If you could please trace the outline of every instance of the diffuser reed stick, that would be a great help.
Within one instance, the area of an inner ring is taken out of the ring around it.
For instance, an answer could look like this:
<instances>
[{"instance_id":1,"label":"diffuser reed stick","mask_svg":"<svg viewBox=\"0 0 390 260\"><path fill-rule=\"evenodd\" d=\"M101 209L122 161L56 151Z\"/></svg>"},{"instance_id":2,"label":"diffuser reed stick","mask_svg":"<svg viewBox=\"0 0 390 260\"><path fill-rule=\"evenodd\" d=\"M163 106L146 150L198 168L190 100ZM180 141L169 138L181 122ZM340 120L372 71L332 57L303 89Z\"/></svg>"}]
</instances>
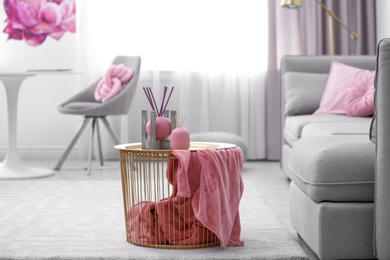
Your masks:
<instances>
[{"instance_id":1,"label":"diffuser reed stick","mask_svg":"<svg viewBox=\"0 0 390 260\"><path fill-rule=\"evenodd\" d=\"M185 118L185 116L179 116L181 117L176 116L175 118L176 122L176 127L181 128L184 126Z\"/></svg>"},{"instance_id":2,"label":"diffuser reed stick","mask_svg":"<svg viewBox=\"0 0 390 260\"><path fill-rule=\"evenodd\" d=\"M163 97L159 110L156 101L154 97L152 89L149 87L143 87L144 92L148 100L151 107L152 111L155 111L157 116L159 117L163 117L164 114L167 106L170 100L174 88L173 86L170 92L166 101L165 100L168 90L168 89L165 85L164 87L163 93Z\"/></svg>"}]
</instances>

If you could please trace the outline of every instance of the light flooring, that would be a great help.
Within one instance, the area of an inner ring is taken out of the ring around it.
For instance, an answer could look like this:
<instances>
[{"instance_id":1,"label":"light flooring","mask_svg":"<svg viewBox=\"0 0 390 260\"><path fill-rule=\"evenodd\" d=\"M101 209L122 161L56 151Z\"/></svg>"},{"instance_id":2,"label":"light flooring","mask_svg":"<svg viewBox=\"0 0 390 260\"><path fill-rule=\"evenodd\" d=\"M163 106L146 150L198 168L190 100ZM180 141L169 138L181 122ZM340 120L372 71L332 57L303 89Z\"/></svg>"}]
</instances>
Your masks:
<instances>
[{"instance_id":1,"label":"light flooring","mask_svg":"<svg viewBox=\"0 0 390 260\"><path fill-rule=\"evenodd\" d=\"M289 217L289 198L288 194L289 188L289 181L283 173L280 168L279 162L259 161L247 161L244 166L243 174L247 180L251 180L255 183L258 190L262 195L266 203L273 209L280 220L292 234L297 241L311 260L319 259L316 256L298 236L290 224ZM88 164L87 161L77 160L67 160L60 170L55 172L54 176L48 177L45 179L78 180L120 180L120 162L115 160L111 161L105 161L104 166L100 166L98 161L93 161L91 175L88 175L85 169ZM49 168L53 169L57 161L41 160L35 160L27 162L32 166Z\"/></svg>"}]
</instances>

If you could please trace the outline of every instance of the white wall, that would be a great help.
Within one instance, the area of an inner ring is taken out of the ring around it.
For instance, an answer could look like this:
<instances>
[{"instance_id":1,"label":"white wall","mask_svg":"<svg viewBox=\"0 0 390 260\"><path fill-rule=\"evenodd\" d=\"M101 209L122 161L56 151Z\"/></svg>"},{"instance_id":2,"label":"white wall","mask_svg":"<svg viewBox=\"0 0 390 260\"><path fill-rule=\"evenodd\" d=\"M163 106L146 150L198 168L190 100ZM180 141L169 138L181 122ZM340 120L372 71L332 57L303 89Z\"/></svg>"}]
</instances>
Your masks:
<instances>
[{"instance_id":1,"label":"white wall","mask_svg":"<svg viewBox=\"0 0 390 260\"><path fill-rule=\"evenodd\" d=\"M390 1L388 0L376 0L377 24L377 41L379 42L381 39L386 38L390 38L390 25L389 27L390 21L390 15L389 17L390 9Z\"/></svg>"},{"instance_id":2,"label":"white wall","mask_svg":"<svg viewBox=\"0 0 390 260\"><path fill-rule=\"evenodd\" d=\"M83 76L67 75L40 75L25 80L20 90L18 103L18 128L17 139L19 151L23 158L59 158L66 146L70 141L81 119L77 117L60 114L56 107L79 90L79 83ZM30 69L51 69L68 68L78 72L78 34L65 33L60 42L48 37L41 46L32 47L23 41L11 40L7 41L8 34L0 33L0 71L24 71ZM7 105L5 90L1 81L0 86L0 161L4 158L8 143ZM0 11L0 28L2 32L5 25L4 21L6 17L2 5Z\"/></svg>"}]
</instances>

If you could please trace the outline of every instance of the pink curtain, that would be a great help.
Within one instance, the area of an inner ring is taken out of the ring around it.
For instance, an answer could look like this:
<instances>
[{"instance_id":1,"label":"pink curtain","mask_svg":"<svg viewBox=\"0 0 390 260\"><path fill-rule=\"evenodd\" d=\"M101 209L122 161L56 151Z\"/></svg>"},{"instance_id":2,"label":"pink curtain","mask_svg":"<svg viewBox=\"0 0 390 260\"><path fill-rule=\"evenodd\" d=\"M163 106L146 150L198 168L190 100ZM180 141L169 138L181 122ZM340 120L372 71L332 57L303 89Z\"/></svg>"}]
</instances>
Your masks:
<instances>
[{"instance_id":1,"label":"pink curtain","mask_svg":"<svg viewBox=\"0 0 390 260\"><path fill-rule=\"evenodd\" d=\"M331 55L331 50L329 38L329 32L328 15L315 0L302 0L302 8L296 9L288 9L280 7L280 0L268 0L269 22L269 29L268 36L269 46L268 67L266 89L266 131L267 149L266 154L268 160L279 160L281 151L281 119L280 115L281 111L279 67L281 58L286 55ZM335 29L336 55L374 55L376 50L376 45L375 0L326 0L322 2L339 17L341 21L351 29L358 34L359 38L357 41L350 39L349 33L335 21L334 25Z\"/></svg>"}]
</instances>

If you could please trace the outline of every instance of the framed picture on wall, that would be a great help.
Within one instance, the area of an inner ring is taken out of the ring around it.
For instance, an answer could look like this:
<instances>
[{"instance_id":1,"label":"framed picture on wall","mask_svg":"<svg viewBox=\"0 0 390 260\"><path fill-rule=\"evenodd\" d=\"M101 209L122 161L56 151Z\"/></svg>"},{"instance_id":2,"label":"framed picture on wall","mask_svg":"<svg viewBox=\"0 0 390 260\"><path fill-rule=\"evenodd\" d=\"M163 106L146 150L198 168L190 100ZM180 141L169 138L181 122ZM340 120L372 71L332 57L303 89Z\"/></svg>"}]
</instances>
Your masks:
<instances>
[{"instance_id":1,"label":"framed picture on wall","mask_svg":"<svg viewBox=\"0 0 390 260\"><path fill-rule=\"evenodd\" d=\"M43 0L31 1L9 0L4 0L4 9L7 17L5 21L6 25L3 31L4 33L8 34L8 40L18 40L25 41L28 45L33 46L42 45L48 36L58 41L67 32L72 33L76 33L76 0Z\"/></svg>"}]
</instances>

